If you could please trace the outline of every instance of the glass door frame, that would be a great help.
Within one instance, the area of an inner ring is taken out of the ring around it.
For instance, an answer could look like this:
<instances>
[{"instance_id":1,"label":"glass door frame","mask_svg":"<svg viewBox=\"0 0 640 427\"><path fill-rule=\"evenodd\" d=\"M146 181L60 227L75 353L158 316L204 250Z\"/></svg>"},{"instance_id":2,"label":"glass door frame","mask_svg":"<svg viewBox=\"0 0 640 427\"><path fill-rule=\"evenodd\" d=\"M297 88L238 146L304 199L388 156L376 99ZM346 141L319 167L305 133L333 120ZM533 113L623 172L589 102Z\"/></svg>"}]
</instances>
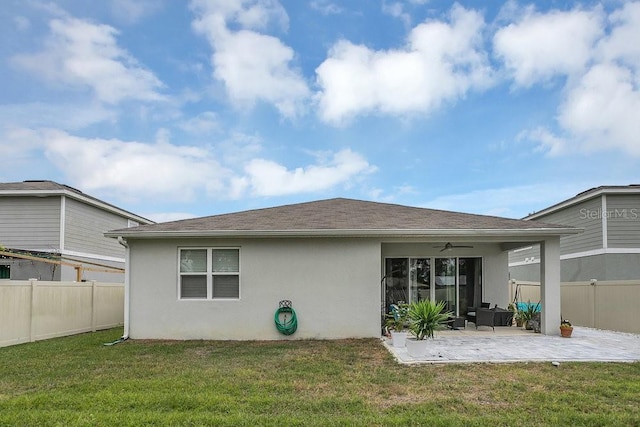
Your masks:
<instances>
[{"instance_id":1,"label":"glass door frame","mask_svg":"<svg viewBox=\"0 0 640 427\"><path fill-rule=\"evenodd\" d=\"M383 263L383 275L381 291L382 303L381 303L386 315L387 303L387 284L392 272L386 272L388 260L395 259L402 259L406 260L407 268L411 268L411 260L420 259L425 259L429 261L430 277L429 300L435 300L436 294L436 276L435 274L436 260L441 259L455 259L455 275L454 279L455 297L455 308L454 310L455 316L460 316L460 282L459 278L460 270L460 259L476 259L480 260L480 267L481 273L479 277L481 294L484 292L484 256L442 256L434 255L432 256L385 256ZM412 286L408 270L405 277L407 281L405 291L408 301L404 301L411 304L413 297L411 292ZM482 294L479 299L482 300Z\"/></svg>"}]
</instances>

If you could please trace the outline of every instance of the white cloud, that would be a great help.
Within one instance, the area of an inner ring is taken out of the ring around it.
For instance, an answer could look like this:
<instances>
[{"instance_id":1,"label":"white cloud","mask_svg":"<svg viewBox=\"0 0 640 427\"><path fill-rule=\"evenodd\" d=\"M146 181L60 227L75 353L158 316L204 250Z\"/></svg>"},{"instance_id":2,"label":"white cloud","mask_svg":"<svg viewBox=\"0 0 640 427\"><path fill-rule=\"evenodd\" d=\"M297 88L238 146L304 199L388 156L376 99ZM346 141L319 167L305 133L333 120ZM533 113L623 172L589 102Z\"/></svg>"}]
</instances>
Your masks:
<instances>
[{"instance_id":1,"label":"white cloud","mask_svg":"<svg viewBox=\"0 0 640 427\"><path fill-rule=\"evenodd\" d=\"M377 51L343 40L335 44L329 52L329 56L316 70L318 83L322 90L318 93L319 113L322 119L333 124L341 124L355 116L370 113L401 115L417 113L428 114L445 102L452 102L464 97L469 90L481 90L493 84L492 73L486 55L482 50L482 30L485 26L482 15L457 5L451 9L449 23L438 21L428 21L417 26L410 33L405 48L397 50Z\"/></svg>"},{"instance_id":2,"label":"white cloud","mask_svg":"<svg viewBox=\"0 0 640 427\"><path fill-rule=\"evenodd\" d=\"M537 143L537 148L553 156L609 150L616 150L625 152L635 157L640 156L640 147L637 137L640 133L640 45L634 41L640 39L640 3L629 3L607 16L610 24L608 35L605 31L604 22L596 12L575 11L563 13L553 12L524 19L518 28L532 41L539 34L549 33L559 41L552 46L543 42L527 60L537 65L531 67L521 60L516 68L515 80L520 84L530 84L549 78L555 73L564 73L571 76L564 85L562 101L557 110L557 129L555 133L546 127L540 127L522 132L518 139L529 139ZM527 51L527 43L518 46L523 51Z\"/></svg>"},{"instance_id":3,"label":"white cloud","mask_svg":"<svg viewBox=\"0 0 640 427\"><path fill-rule=\"evenodd\" d=\"M231 23L239 25L242 29L253 30L266 30L273 25L281 29L288 29L289 19L285 10L277 0L227 0L223 1L191 0L191 7L200 17L193 23L196 27L203 25L209 26L206 35L211 36L210 31L214 31L225 28Z\"/></svg>"},{"instance_id":4,"label":"white cloud","mask_svg":"<svg viewBox=\"0 0 640 427\"><path fill-rule=\"evenodd\" d=\"M50 20L50 35L45 44L45 49L38 53L17 55L12 58L15 64L42 78L57 83L80 87L89 87L99 101L111 104L115 104L128 99L147 101L163 100L163 96L159 93L162 83L152 72L144 68L123 49L118 46L116 39L117 31L112 26L96 24L83 20L69 17Z\"/></svg>"},{"instance_id":5,"label":"white cloud","mask_svg":"<svg viewBox=\"0 0 640 427\"><path fill-rule=\"evenodd\" d=\"M640 101L639 76L627 68L611 64L600 64L591 68L589 72L584 75L579 84L570 91L565 102L561 105L558 119L561 126L572 134L583 150L590 151L620 149L634 156L640 156L640 144L638 140L640 133Z\"/></svg>"},{"instance_id":6,"label":"white cloud","mask_svg":"<svg viewBox=\"0 0 640 427\"><path fill-rule=\"evenodd\" d=\"M220 43L213 56L214 76L224 82L232 102L241 105L247 105L251 106L257 101L264 101L274 104L281 114L287 117L295 117L302 108L304 101L310 93L304 80L298 73L289 67L294 54L292 49L282 44L277 38L248 31L241 31L236 33L230 33L225 37L220 39Z\"/></svg>"},{"instance_id":7,"label":"white cloud","mask_svg":"<svg viewBox=\"0 0 640 427\"><path fill-rule=\"evenodd\" d=\"M111 12L116 19L120 22L123 22L127 24L133 24L154 13L162 7L162 3L155 0L112 0L111 7Z\"/></svg>"},{"instance_id":8,"label":"white cloud","mask_svg":"<svg viewBox=\"0 0 640 427\"><path fill-rule=\"evenodd\" d=\"M117 119L117 113L112 109L106 108L102 105L88 104L76 104L70 103L50 104L39 102L32 103L0 105L0 123L16 127L32 128L47 127L59 128L67 130L77 130L96 123L105 122L115 122Z\"/></svg>"},{"instance_id":9,"label":"white cloud","mask_svg":"<svg viewBox=\"0 0 640 427\"><path fill-rule=\"evenodd\" d=\"M112 13L118 21L128 24L133 24L137 22L161 8L161 3L156 0L138 0L134 1L128 0L112 0L111 8Z\"/></svg>"},{"instance_id":10,"label":"white cloud","mask_svg":"<svg viewBox=\"0 0 640 427\"><path fill-rule=\"evenodd\" d=\"M302 74L292 66L295 56L293 49L283 43L276 37L254 31L267 29L270 23L275 22L279 28L288 26L288 15L277 1L257 0L242 0L222 2L206 2L199 0L191 3L196 16L193 25L195 31L206 36L214 50L211 60L214 78L223 83L232 103L240 107L251 107L257 102L265 102L273 104L284 117L294 117L300 113L310 92ZM229 29L234 25L240 25L239 31Z\"/></svg>"},{"instance_id":11,"label":"white cloud","mask_svg":"<svg viewBox=\"0 0 640 427\"><path fill-rule=\"evenodd\" d=\"M121 200L154 200L160 198L165 202L176 201L186 202L205 196L226 199L240 198L248 194L260 196L273 196L308 193L354 184L365 175L376 171L363 156L348 149L334 152L316 154L316 164L290 170L277 162L254 157L261 150L256 136L236 135L226 143L206 148L172 144L169 130L162 128L157 131L155 143L80 137L57 129L7 129L0 139L7 158L26 158L43 154L73 185L89 192L102 193Z\"/></svg>"},{"instance_id":12,"label":"white cloud","mask_svg":"<svg viewBox=\"0 0 640 427\"><path fill-rule=\"evenodd\" d=\"M350 150L347 149L334 153L328 161L318 164L292 170L288 169L284 166L273 161L261 159L254 159L245 166L245 176L235 182L237 194L248 189L253 195L262 196L276 196L310 192L315 192L329 189L339 185L348 185L362 175L370 173L376 170L361 155Z\"/></svg>"},{"instance_id":13,"label":"white cloud","mask_svg":"<svg viewBox=\"0 0 640 427\"><path fill-rule=\"evenodd\" d=\"M523 131L517 136L516 140L521 141L526 140L531 141L537 144L536 151L545 152L551 156L555 156L565 154L569 154L568 146L570 143L567 139L560 137L552 132L548 129L543 127L538 127L534 129Z\"/></svg>"},{"instance_id":14,"label":"white cloud","mask_svg":"<svg viewBox=\"0 0 640 427\"><path fill-rule=\"evenodd\" d=\"M565 12L559 11L552 11L545 13L537 13L529 9L520 20L497 31L493 40L495 54L504 61L507 69L513 77L517 85L527 87L538 82L543 82L557 75L571 75L581 72L590 60L590 53L597 39L602 33L602 17L599 11L574 10Z\"/></svg>"},{"instance_id":15,"label":"white cloud","mask_svg":"<svg viewBox=\"0 0 640 427\"><path fill-rule=\"evenodd\" d=\"M230 171L221 166L208 150L197 147L172 145L167 140L169 136L165 130L158 131L158 141L152 144L114 139L86 138L72 135L59 130L46 129L37 131L15 131L7 137L16 142L26 139L32 142L30 148L43 151L46 157L76 186L89 191L108 193L120 199L148 199L162 196L164 200L183 201L191 200L198 191L204 190L212 194L224 194L224 181L230 176Z\"/></svg>"},{"instance_id":16,"label":"white cloud","mask_svg":"<svg viewBox=\"0 0 640 427\"><path fill-rule=\"evenodd\" d=\"M382 8L383 12L391 16L399 19L407 26L411 25L411 15L404 11L404 4L400 2L393 2L389 3L383 2Z\"/></svg>"},{"instance_id":17,"label":"white cloud","mask_svg":"<svg viewBox=\"0 0 640 427\"><path fill-rule=\"evenodd\" d=\"M310 7L315 10L316 10L325 15L330 15L339 14L343 12L343 8L333 2L329 0L314 0L310 2Z\"/></svg>"},{"instance_id":18,"label":"white cloud","mask_svg":"<svg viewBox=\"0 0 640 427\"><path fill-rule=\"evenodd\" d=\"M603 39L598 46L597 59L604 62L614 61L618 61L634 69L636 73L640 73L640 43L636 42L640 39L640 2L626 3L622 8L613 12L609 17L610 23L613 27L609 36Z\"/></svg>"},{"instance_id":19,"label":"white cloud","mask_svg":"<svg viewBox=\"0 0 640 427\"><path fill-rule=\"evenodd\" d=\"M216 113L211 111L205 111L196 116L182 121L179 125L182 129L189 133L199 135L205 135L210 133L219 129L220 125Z\"/></svg>"}]
</instances>

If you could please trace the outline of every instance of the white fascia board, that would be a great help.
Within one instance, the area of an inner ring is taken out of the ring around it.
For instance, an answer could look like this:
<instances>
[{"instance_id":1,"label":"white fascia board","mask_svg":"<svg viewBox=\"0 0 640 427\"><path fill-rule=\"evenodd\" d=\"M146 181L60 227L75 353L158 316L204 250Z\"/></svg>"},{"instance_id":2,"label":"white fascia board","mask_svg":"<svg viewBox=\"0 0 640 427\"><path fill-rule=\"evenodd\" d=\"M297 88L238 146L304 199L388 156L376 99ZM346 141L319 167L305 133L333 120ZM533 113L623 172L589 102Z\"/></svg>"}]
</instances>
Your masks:
<instances>
[{"instance_id":1,"label":"white fascia board","mask_svg":"<svg viewBox=\"0 0 640 427\"><path fill-rule=\"evenodd\" d=\"M445 238L451 237L480 239L485 238L535 238L539 240L548 237L582 233L583 229L573 228L537 228L535 229L458 229L396 230L361 229L353 230L327 230L323 229L301 230L205 230L199 231L195 230L181 231L132 231L123 230L116 232L106 232L105 237L116 237L149 239L160 238L191 238L216 237L239 238L306 237L397 237Z\"/></svg>"}]
</instances>

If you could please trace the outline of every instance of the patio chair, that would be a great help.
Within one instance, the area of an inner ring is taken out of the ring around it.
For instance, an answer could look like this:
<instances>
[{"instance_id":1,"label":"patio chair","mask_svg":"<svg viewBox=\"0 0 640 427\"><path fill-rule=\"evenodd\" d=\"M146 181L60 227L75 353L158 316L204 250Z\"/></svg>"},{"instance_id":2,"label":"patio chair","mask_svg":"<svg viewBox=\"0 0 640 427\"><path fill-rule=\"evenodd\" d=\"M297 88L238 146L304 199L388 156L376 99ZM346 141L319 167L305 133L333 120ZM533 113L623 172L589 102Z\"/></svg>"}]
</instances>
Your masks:
<instances>
[{"instance_id":1,"label":"patio chair","mask_svg":"<svg viewBox=\"0 0 640 427\"><path fill-rule=\"evenodd\" d=\"M475 323L476 319L476 312L477 308L475 307L468 307L468 310L465 316L467 322L471 322Z\"/></svg>"},{"instance_id":2,"label":"patio chair","mask_svg":"<svg viewBox=\"0 0 640 427\"><path fill-rule=\"evenodd\" d=\"M476 322L475 320L476 330L480 326L491 326L495 332L495 323L494 325L495 317L495 311L491 309L483 308L478 308L476 311Z\"/></svg>"},{"instance_id":3,"label":"patio chair","mask_svg":"<svg viewBox=\"0 0 640 427\"><path fill-rule=\"evenodd\" d=\"M468 306L467 312L465 316L467 322L471 322L476 323L476 315L477 307L470 306L469 308ZM485 302L481 302L481 307L484 308L488 308L490 307L490 303Z\"/></svg>"}]
</instances>

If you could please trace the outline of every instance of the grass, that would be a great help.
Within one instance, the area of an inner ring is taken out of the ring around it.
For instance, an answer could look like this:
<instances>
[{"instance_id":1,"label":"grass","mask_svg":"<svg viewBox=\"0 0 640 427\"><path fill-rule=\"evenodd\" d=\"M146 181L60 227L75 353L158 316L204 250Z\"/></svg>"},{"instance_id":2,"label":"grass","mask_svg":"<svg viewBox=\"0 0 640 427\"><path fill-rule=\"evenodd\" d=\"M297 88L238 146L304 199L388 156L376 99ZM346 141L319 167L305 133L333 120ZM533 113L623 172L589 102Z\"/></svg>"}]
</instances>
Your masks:
<instances>
[{"instance_id":1,"label":"grass","mask_svg":"<svg viewBox=\"0 0 640 427\"><path fill-rule=\"evenodd\" d=\"M640 363L563 363L557 368L548 363L399 366L377 340L245 342L191 341L130 341L110 347L101 345L119 338L121 331L117 329L4 348L0 348L0 426L62 425L66 426L149 425L356 425L504 426L589 425L640 425Z\"/></svg>"}]
</instances>

